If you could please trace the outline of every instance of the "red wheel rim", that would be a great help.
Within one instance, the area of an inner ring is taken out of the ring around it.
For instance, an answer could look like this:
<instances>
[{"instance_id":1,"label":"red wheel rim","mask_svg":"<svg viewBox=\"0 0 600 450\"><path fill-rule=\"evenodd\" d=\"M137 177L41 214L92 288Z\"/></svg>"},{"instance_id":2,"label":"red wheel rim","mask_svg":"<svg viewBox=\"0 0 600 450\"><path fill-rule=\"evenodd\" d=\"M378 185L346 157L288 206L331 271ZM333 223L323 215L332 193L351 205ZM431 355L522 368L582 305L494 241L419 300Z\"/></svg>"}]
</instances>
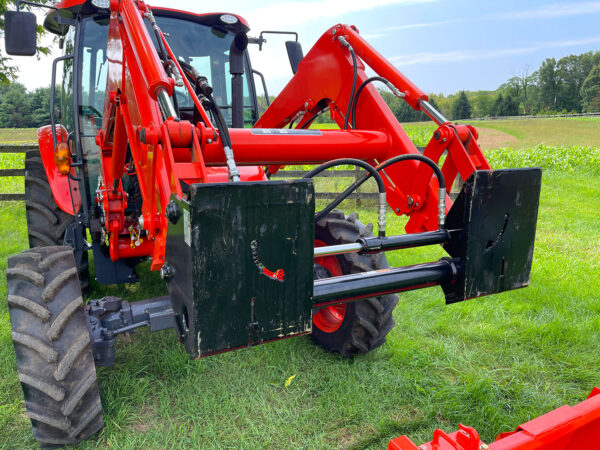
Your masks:
<instances>
[{"instance_id":1,"label":"red wheel rim","mask_svg":"<svg viewBox=\"0 0 600 450\"><path fill-rule=\"evenodd\" d=\"M322 308L313 315L313 324L320 330L326 333L332 333L339 329L345 317L346 311L346 304L342 304L338 305L328 306ZM341 276L343 273L337 257L333 256L324 256L326 257L315 258L315 262L326 269L334 276ZM315 247L327 246L323 241L315 240Z\"/></svg>"}]
</instances>

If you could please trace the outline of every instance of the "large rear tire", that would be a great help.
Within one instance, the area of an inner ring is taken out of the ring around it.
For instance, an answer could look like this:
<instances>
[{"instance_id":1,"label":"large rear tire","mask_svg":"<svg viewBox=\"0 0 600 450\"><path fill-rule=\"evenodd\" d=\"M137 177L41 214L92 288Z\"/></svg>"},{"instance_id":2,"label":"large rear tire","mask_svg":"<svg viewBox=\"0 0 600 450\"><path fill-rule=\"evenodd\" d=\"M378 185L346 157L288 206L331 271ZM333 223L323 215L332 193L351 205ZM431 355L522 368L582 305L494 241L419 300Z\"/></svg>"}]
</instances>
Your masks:
<instances>
[{"instance_id":1,"label":"large rear tire","mask_svg":"<svg viewBox=\"0 0 600 450\"><path fill-rule=\"evenodd\" d=\"M76 443L89 437L101 429L104 424L94 362L74 256L71 248L64 246L32 249L9 258L7 273L8 305L17 364L18 375L22 385L27 412L31 420L34 435L41 447L58 446Z\"/></svg>"},{"instance_id":2,"label":"large rear tire","mask_svg":"<svg viewBox=\"0 0 600 450\"><path fill-rule=\"evenodd\" d=\"M30 248L62 245L66 230L74 221L74 217L61 210L56 203L48 181L39 150L33 150L26 153L25 164L25 182L26 212L29 244ZM85 294L89 286L89 277L88 256L87 252L83 252L83 257L78 269L78 275L82 290Z\"/></svg>"},{"instance_id":3,"label":"large rear tire","mask_svg":"<svg viewBox=\"0 0 600 450\"><path fill-rule=\"evenodd\" d=\"M337 305L323 308L313 314L313 330L311 336L314 342L330 352L336 352L346 357L366 353L382 345L386 340L386 336L394 326L393 310L398 302L397 295L386 295L353 302L343 305ZM317 246L353 243L362 237L373 236L371 225L366 226L359 221L356 212L347 217L340 210L334 210L316 224L315 237ZM353 253L315 259L315 279L387 268L389 265L384 254L362 255Z\"/></svg>"}]
</instances>

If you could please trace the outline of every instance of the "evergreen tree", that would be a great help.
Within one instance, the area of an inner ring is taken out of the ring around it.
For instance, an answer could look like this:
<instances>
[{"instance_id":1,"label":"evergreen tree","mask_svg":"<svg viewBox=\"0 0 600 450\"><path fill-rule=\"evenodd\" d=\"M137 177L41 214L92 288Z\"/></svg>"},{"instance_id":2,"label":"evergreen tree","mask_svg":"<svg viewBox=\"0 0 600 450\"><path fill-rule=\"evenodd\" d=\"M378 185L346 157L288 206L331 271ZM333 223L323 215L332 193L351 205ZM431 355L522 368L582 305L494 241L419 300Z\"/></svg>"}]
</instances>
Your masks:
<instances>
[{"instance_id":1,"label":"evergreen tree","mask_svg":"<svg viewBox=\"0 0 600 450\"><path fill-rule=\"evenodd\" d=\"M455 120L463 119L467 119L471 117L472 109L471 105L466 95L465 91L460 91L457 97L454 101L452 107L452 118Z\"/></svg>"},{"instance_id":2,"label":"evergreen tree","mask_svg":"<svg viewBox=\"0 0 600 450\"><path fill-rule=\"evenodd\" d=\"M46 88L38 88L30 95L31 99L32 121L31 126L36 127L41 127L50 124L50 87Z\"/></svg>"},{"instance_id":3,"label":"evergreen tree","mask_svg":"<svg viewBox=\"0 0 600 450\"><path fill-rule=\"evenodd\" d=\"M558 92L557 88L556 69L556 60L553 58L548 58L542 62L539 71L539 98L542 109L551 110L556 110L556 105Z\"/></svg>"},{"instance_id":4,"label":"evergreen tree","mask_svg":"<svg viewBox=\"0 0 600 450\"><path fill-rule=\"evenodd\" d=\"M582 85L581 91L581 95L583 102L583 108L585 112L596 112L600 111L600 65L596 65L589 73Z\"/></svg>"},{"instance_id":5,"label":"evergreen tree","mask_svg":"<svg viewBox=\"0 0 600 450\"><path fill-rule=\"evenodd\" d=\"M9 85L3 85L0 94L0 128L27 128L32 126L31 101L27 94L25 87L17 82Z\"/></svg>"},{"instance_id":6,"label":"evergreen tree","mask_svg":"<svg viewBox=\"0 0 600 450\"><path fill-rule=\"evenodd\" d=\"M502 114L500 115L507 116L515 116L519 114L519 104L511 95L507 95L504 100L502 107Z\"/></svg>"}]
</instances>

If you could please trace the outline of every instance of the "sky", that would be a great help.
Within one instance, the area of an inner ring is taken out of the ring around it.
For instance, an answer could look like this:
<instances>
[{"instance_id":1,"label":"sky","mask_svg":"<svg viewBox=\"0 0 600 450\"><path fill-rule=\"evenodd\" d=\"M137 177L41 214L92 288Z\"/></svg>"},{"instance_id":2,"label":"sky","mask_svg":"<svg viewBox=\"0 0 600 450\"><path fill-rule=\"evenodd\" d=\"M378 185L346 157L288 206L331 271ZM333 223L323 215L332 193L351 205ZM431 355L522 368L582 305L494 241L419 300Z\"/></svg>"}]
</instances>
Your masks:
<instances>
[{"instance_id":1,"label":"sky","mask_svg":"<svg viewBox=\"0 0 600 450\"><path fill-rule=\"evenodd\" d=\"M462 90L495 89L509 78L536 70L545 58L600 50L600 1L488 0L266 0L251 1L233 0L219 2L219 12L232 12L245 17L251 26L250 36L257 36L261 30L297 31L305 53L327 29L339 22L357 26L361 34L385 57L425 92L450 94ZM270 95L278 93L292 76L284 45L287 37L267 36L267 43L259 53L257 46L251 46L252 65L265 75ZM20 66L19 80L30 90L50 85L51 59L61 54L56 47L52 57L36 58L15 57L14 61ZM188 0L156 0L147 4L198 12L211 12L203 6L210 3Z\"/></svg>"}]
</instances>

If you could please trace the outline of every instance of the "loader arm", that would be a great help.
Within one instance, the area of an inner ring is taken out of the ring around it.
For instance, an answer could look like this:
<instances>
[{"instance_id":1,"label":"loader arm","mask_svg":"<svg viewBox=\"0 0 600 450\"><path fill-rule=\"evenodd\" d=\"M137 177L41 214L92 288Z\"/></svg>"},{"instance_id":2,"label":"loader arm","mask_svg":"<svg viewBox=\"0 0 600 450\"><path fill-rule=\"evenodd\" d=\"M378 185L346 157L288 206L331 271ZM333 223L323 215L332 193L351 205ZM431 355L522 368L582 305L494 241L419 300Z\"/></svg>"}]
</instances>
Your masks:
<instances>
[{"instance_id":1,"label":"loader arm","mask_svg":"<svg viewBox=\"0 0 600 450\"><path fill-rule=\"evenodd\" d=\"M97 139L102 155L102 182L95 201L102 206L111 259L115 262L125 258L152 258L151 270L159 270L164 265L168 222L165 212L170 200L184 198L186 187L196 183L224 182L239 168L242 181L266 180L260 166L276 167L288 164L316 164L343 157L351 157L363 160L374 166L395 156L407 154L417 155L418 151L372 83L365 86L359 98L352 94L353 64L350 48L357 54L356 87L367 81L366 65L388 80L411 107L423 110L439 125L424 153L436 163L445 151L449 152L442 168L446 186L451 187L458 174L465 180L477 169L490 169L476 141L477 133L473 128L450 123L427 102L427 96L364 40L353 26L335 25L324 34L301 62L297 73L252 129L234 128L225 131L211 120L198 93L198 74L190 74L169 44L169 38L156 27L156 43L151 39L153 17L150 8L140 1L124 0L111 5L108 53L108 76L102 129ZM388 166L383 172L388 204L396 214L411 216L405 230L412 233L436 230L439 223L439 184L428 165L412 160ZM132 220L125 214L128 199L122 183L126 158L129 152L139 184L143 203L139 217ZM342 129L348 105L355 99L356 126L338 130L304 130L315 115L328 108ZM172 98L175 82L179 77L194 104L194 121L180 119ZM280 130L292 122L298 124L294 130ZM146 234L143 242L135 237L143 228ZM452 202L446 197L446 213Z\"/></svg>"},{"instance_id":2,"label":"loader arm","mask_svg":"<svg viewBox=\"0 0 600 450\"><path fill-rule=\"evenodd\" d=\"M333 119L342 129L353 84L353 62L350 51L342 44L344 38L355 51L357 58L357 87L367 80L366 65L393 84L402 94L406 102L415 110L422 110L439 125L424 153L437 163L445 150L449 152L442 170L449 189L458 175L465 181L476 169L490 169L476 141L477 134L474 128L462 125L453 125L448 122L427 103L428 97L395 67L362 38L355 27L339 24L326 31L300 63L298 71L258 121L255 127L270 128L281 128L295 121L296 128L303 128L316 115L329 108ZM399 215L403 213L411 217L405 229L409 232L429 231L437 229L437 206L438 184L427 165L415 161L407 161L402 164L397 164L385 170L386 191L389 205ZM393 156L404 154L418 154L418 150L395 117L372 82L362 92L356 106L356 130L377 130L386 134L388 140L387 149L376 157L365 148L363 159L374 165ZM278 166L270 166L270 171L278 171ZM447 211L452 202L447 198Z\"/></svg>"}]
</instances>

